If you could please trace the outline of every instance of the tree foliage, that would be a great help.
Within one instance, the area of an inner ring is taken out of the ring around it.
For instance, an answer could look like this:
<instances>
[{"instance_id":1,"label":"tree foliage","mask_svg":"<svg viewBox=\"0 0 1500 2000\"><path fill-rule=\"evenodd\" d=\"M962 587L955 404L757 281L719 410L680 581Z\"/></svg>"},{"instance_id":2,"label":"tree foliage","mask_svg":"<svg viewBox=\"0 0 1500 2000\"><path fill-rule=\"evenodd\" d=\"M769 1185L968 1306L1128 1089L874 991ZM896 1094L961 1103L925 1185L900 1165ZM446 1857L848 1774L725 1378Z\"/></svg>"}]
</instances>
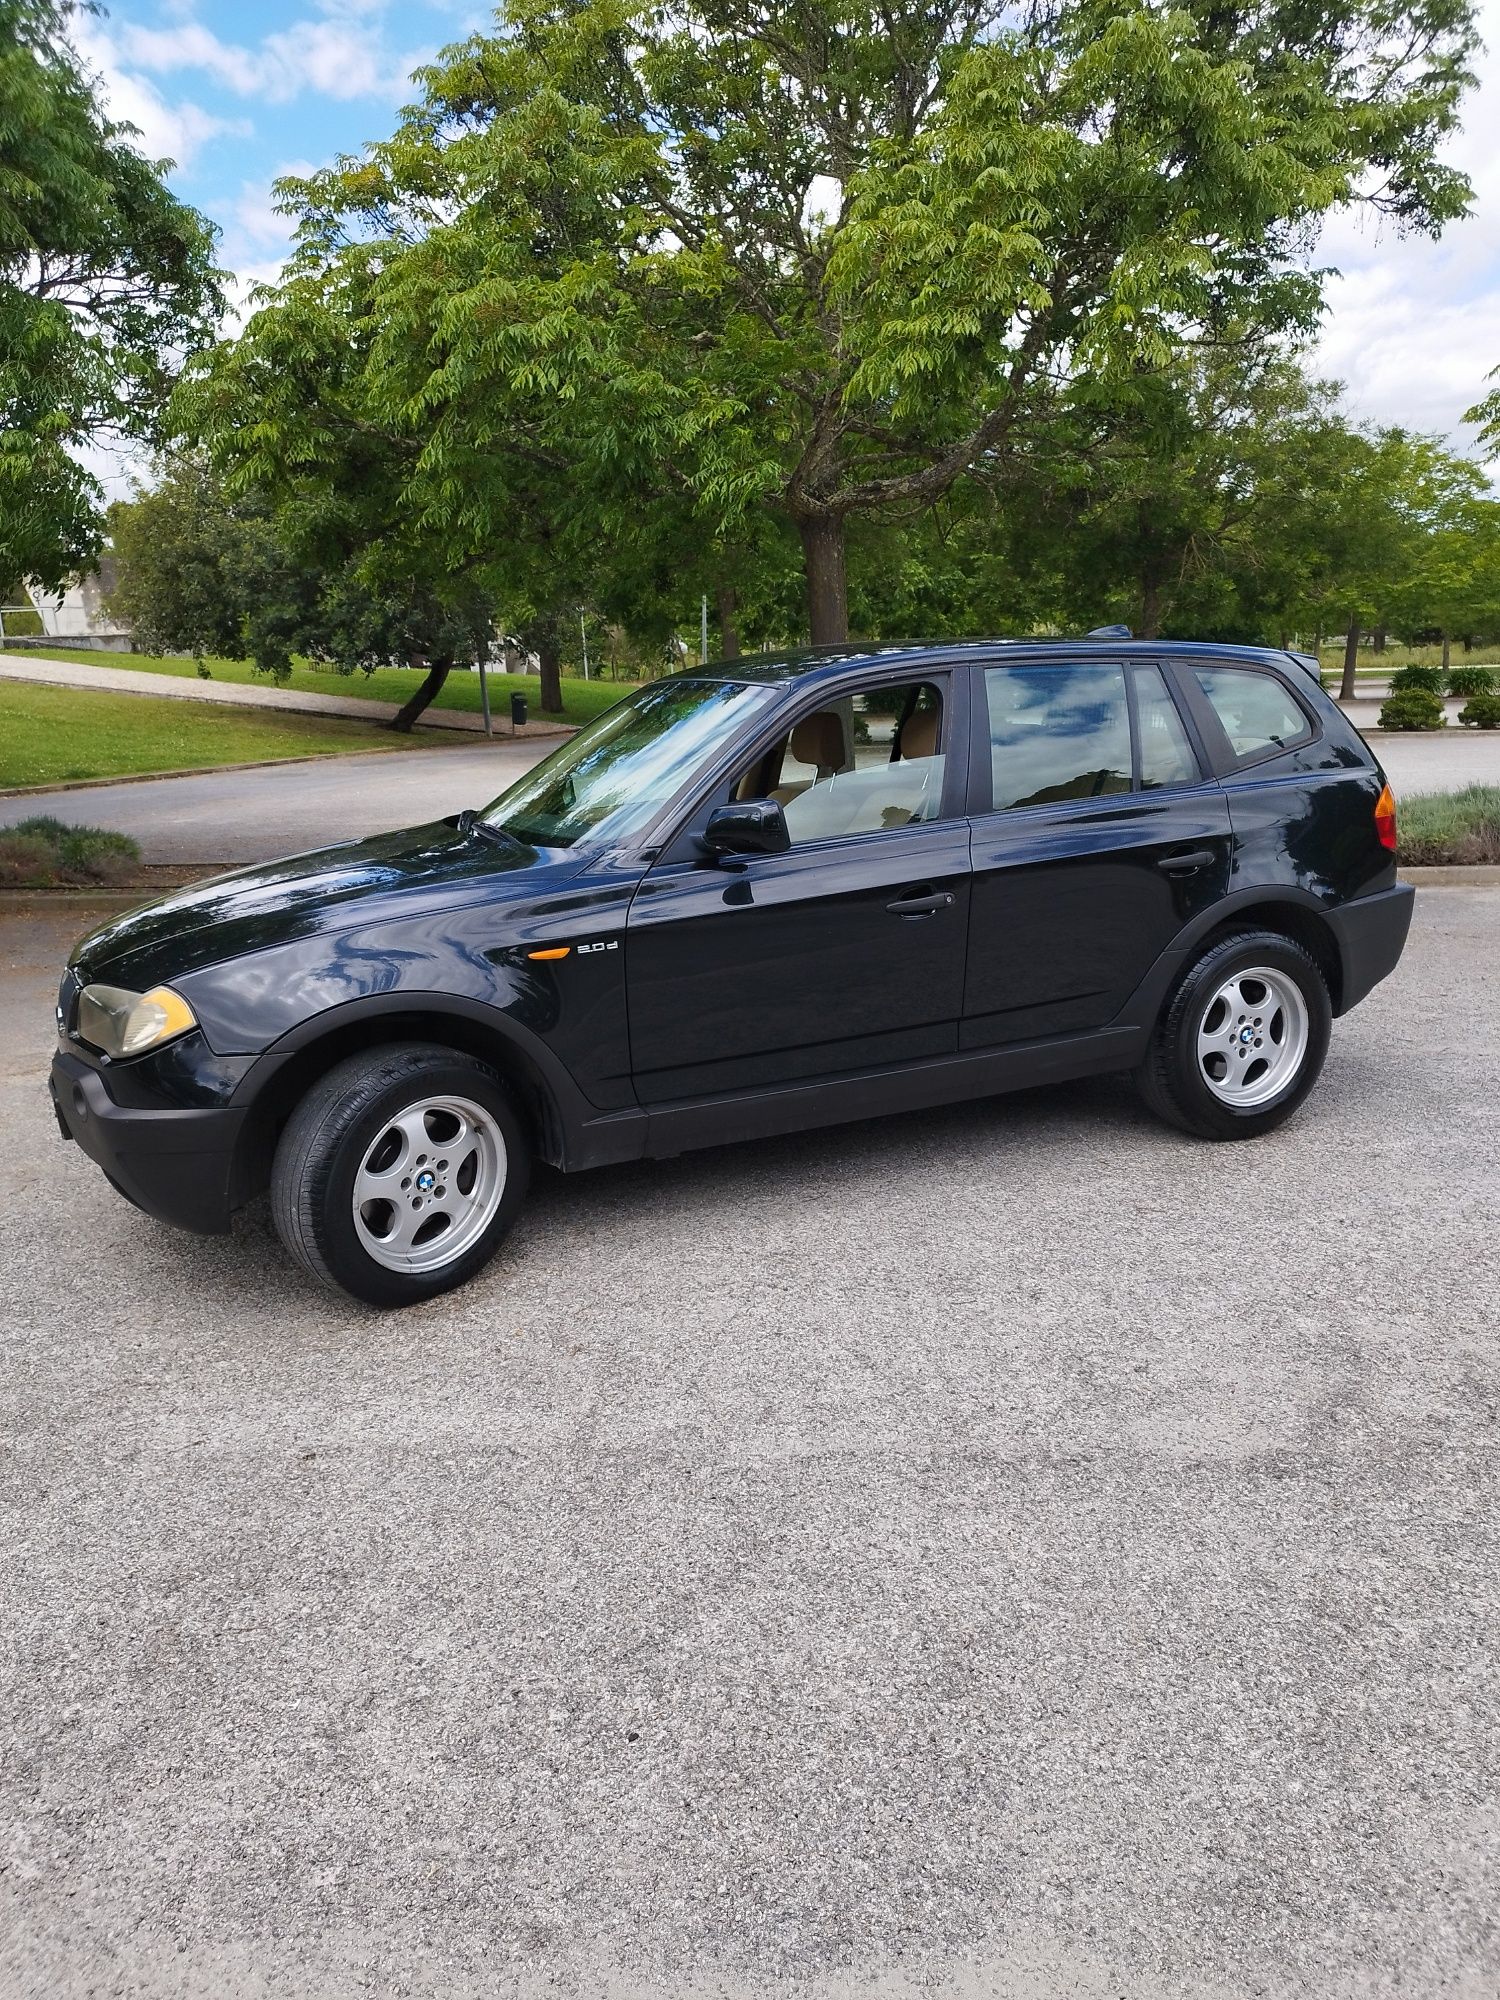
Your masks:
<instances>
[{"instance_id":1,"label":"tree foliage","mask_svg":"<svg viewBox=\"0 0 1500 2000\"><path fill-rule=\"evenodd\" d=\"M425 75L425 95L389 142L287 191L302 217L302 270L359 264L369 275L384 410L423 433L407 484L414 508L482 547L516 517L526 467L579 484L596 529L628 536L639 510L664 494L683 500L732 579L737 543L768 512L800 540L813 638L840 639L846 627L846 524L928 508L963 478L1019 483L1054 413L1061 383L1127 384L1192 343L1310 326L1320 295L1306 256L1322 214L1367 197L1408 227L1436 228L1464 207L1466 185L1435 158L1464 81L1473 31L1465 0L1357 0L1335 12L1274 0L1249 15L1201 3L1167 9L1136 0L1043 0L1019 13L992 0L820 0L816 5L702 0L667 11L625 0L509 0L497 35L475 37Z\"/></svg>"},{"instance_id":2,"label":"tree foliage","mask_svg":"<svg viewBox=\"0 0 1500 2000\"><path fill-rule=\"evenodd\" d=\"M99 484L78 460L81 446L112 437L151 440L158 431L164 400L180 355L207 337L223 308L210 225L167 191L163 163L149 161L133 146L134 130L105 117L94 85L66 41L67 8L50 0L0 0L0 590L25 577L57 587L96 555L103 525Z\"/></svg>"}]
</instances>

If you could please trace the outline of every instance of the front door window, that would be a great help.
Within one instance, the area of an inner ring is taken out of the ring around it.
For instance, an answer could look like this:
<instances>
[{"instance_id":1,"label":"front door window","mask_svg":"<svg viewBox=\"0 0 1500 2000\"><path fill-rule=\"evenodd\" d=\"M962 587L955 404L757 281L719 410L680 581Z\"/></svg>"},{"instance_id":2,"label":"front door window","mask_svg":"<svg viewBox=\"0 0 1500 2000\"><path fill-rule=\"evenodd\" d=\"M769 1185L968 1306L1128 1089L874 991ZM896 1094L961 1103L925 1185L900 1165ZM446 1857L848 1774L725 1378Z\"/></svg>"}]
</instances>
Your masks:
<instances>
[{"instance_id":1,"label":"front door window","mask_svg":"<svg viewBox=\"0 0 1500 2000\"><path fill-rule=\"evenodd\" d=\"M804 717L745 773L735 789L739 798L770 797L782 804L793 846L921 824L940 816L945 764L944 712L941 692L933 682L877 687L838 699Z\"/></svg>"}]
</instances>

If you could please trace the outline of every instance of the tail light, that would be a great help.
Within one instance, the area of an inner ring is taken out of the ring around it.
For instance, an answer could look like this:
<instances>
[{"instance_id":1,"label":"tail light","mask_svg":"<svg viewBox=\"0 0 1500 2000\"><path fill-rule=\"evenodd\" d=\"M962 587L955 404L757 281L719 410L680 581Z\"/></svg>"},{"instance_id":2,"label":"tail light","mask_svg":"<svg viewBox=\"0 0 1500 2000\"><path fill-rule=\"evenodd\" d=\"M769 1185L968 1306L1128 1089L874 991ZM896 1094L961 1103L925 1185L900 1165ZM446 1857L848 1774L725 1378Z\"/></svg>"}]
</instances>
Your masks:
<instances>
[{"instance_id":1,"label":"tail light","mask_svg":"<svg viewBox=\"0 0 1500 2000\"><path fill-rule=\"evenodd\" d=\"M1389 783L1385 783L1374 808L1374 821L1378 839L1383 847L1394 854L1397 848L1397 819L1396 802Z\"/></svg>"}]
</instances>

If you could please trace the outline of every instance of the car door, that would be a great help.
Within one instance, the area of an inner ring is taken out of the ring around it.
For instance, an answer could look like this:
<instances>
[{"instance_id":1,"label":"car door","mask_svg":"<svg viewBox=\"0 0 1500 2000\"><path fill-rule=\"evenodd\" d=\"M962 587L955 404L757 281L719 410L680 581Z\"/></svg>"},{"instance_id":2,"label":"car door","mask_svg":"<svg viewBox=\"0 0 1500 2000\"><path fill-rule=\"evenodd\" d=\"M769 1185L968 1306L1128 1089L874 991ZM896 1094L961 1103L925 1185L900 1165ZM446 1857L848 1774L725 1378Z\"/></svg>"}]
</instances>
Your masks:
<instances>
[{"instance_id":1,"label":"car door","mask_svg":"<svg viewBox=\"0 0 1500 2000\"><path fill-rule=\"evenodd\" d=\"M1081 659L1076 662L1028 662L977 669L974 708L974 797L985 806L973 816L973 887L961 1047L976 1048L1099 1028L1114 1018L1156 959L1188 921L1227 892L1232 842L1227 801L1159 665L1152 661Z\"/></svg>"},{"instance_id":2,"label":"car door","mask_svg":"<svg viewBox=\"0 0 1500 2000\"><path fill-rule=\"evenodd\" d=\"M956 1051L969 907L969 832L963 809L968 730L960 676L906 671L809 694L701 807L641 882L627 922L627 975L632 1067L638 1099L648 1105L832 1076ZM793 843L788 851L717 864L702 854L694 836L715 804L763 792L783 802Z\"/></svg>"}]
</instances>

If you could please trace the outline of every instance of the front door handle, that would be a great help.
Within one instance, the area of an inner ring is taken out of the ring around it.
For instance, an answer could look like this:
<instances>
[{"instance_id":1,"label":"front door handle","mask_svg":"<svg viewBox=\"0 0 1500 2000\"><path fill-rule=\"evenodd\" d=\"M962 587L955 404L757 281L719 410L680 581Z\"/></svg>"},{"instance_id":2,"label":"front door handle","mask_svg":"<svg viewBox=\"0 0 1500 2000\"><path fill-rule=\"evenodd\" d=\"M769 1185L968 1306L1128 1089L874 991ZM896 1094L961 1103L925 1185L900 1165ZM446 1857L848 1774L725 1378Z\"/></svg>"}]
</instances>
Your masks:
<instances>
[{"instance_id":1,"label":"front door handle","mask_svg":"<svg viewBox=\"0 0 1500 2000\"><path fill-rule=\"evenodd\" d=\"M925 916L951 906L956 899L951 892L925 892L903 895L886 906L889 912L905 917Z\"/></svg>"},{"instance_id":2,"label":"front door handle","mask_svg":"<svg viewBox=\"0 0 1500 2000\"><path fill-rule=\"evenodd\" d=\"M1166 856L1158 860L1157 866L1162 872L1173 875L1194 872L1212 864L1215 859L1213 850L1201 848Z\"/></svg>"}]
</instances>

